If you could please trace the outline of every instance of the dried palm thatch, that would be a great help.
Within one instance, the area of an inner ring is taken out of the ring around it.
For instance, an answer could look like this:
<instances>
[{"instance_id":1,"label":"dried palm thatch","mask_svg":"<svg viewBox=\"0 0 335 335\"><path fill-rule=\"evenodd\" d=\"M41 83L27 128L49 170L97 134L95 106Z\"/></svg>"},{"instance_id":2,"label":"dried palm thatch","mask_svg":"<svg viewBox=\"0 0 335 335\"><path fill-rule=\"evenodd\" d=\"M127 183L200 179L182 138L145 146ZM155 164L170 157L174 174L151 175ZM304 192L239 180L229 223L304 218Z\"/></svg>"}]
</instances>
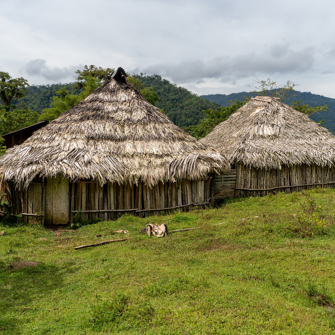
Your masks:
<instances>
[{"instance_id":1,"label":"dried palm thatch","mask_svg":"<svg viewBox=\"0 0 335 335\"><path fill-rule=\"evenodd\" d=\"M157 108L153 106L143 98L138 89L127 81L125 71L119 67L113 78L95 90L84 100L45 127L36 132L22 144L8 150L6 154L0 158L0 172L6 180L11 180L18 186L27 187L35 177L53 177L60 174L73 181L80 180L97 180L101 185L108 181L120 183L142 181L150 186L154 186L160 181L165 182L180 179L196 180L207 178L210 173L226 170L229 166L226 160L216 151L197 141L183 130L176 126Z\"/></svg>"},{"instance_id":2,"label":"dried palm thatch","mask_svg":"<svg viewBox=\"0 0 335 335\"><path fill-rule=\"evenodd\" d=\"M279 169L283 166L306 165L314 165L333 167L335 160L335 138L330 132L313 121L303 114L283 103L277 98L259 96L252 99L235 113L227 120L215 127L213 131L200 141L211 146L227 157L230 163L238 163L258 169Z\"/></svg>"}]
</instances>

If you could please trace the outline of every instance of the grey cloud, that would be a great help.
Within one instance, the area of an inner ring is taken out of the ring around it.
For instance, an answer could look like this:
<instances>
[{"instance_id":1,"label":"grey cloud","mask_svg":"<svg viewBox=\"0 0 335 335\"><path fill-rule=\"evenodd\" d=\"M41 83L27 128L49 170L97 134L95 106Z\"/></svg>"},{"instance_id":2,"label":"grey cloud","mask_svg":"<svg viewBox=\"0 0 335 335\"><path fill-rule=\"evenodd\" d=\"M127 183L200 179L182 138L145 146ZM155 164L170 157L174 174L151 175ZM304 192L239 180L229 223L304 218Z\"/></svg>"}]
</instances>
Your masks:
<instances>
[{"instance_id":1,"label":"grey cloud","mask_svg":"<svg viewBox=\"0 0 335 335\"><path fill-rule=\"evenodd\" d=\"M335 57L335 48L331 49L327 54L327 56L332 57L330 58Z\"/></svg>"},{"instance_id":2,"label":"grey cloud","mask_svg":"<svg viewBox=\"0 0 335 335\"><path fill-rule=\"evenodd\" d=\"M178 64L165 63L147 67L143 70L147 73L155 73L170 78L177 83L182 83L195 82L199 83L206 79L218 79L222 82L230 82L232 83L238 79L250 77L260 74L279 73L281 74L290 72L295 73L303 72L311 69L314 61L314 53L312 48L307 48L300 51L294 51L289 49L288 45L281 45L277 44L269 47L262 52L245 54L234 57L230 57L226 56L214 58L210 60L196 60L184 61Z\"/></svg>"},{"instance_id":3,"label":"grey cloud","mask_svg":"<svg viewBox=\"0 0 335 335\"><path fill-rule=\"evenodd\" d=\"M65 80L63 79L73 78L75 71L81 66L73 66L60 68L56 67L51 68L47 66L46 61L42 59L36 59L27 63L24 69L25 73L31 76L38 76L48 80L54 81Z\"/></svg>"}]
</instances>

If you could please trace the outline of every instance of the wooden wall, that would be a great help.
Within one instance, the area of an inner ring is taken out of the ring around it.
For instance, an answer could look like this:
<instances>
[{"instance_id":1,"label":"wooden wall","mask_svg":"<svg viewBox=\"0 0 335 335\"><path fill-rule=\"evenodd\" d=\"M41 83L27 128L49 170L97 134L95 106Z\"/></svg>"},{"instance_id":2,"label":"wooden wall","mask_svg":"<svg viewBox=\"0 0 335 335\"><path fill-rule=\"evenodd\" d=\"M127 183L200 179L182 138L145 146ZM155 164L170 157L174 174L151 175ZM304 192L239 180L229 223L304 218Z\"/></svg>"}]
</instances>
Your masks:
<instances>
[{"instance_id":1,"label":"wooden wall","mask_svg":"<svg viewBox=\"0 0 335 335\"><path fill-rule=\"evenodd\" d=\"M15 190L14 186L15 185L11 184L11 204L13 208L13 214L23 214L22 218L23 222L28 223L44 223L44 219L46 203L45 190L46 192L46 183L42 181L33 181L29 186L27 191L22 192Z\"/></svg>"},{"instance_id":2,"label":"wooden wall","mask_svg":"<svg viewBox=\"0 0 335 335\"><path fill-rule=\"evenodd\" d=\"M72 216L81 211L82 219L87 219L100 218L104 220L112 220L126 213L140 216L157 215L178 207L182 210L189 210L191 206L197 203L209 202L210 198L210 180L206 181L182 181L175 183L161 183L151 188L140 182L138 185L128 184L119 185L115 183L108 183L101 187L95 182L86 182L82 181L70 184L71 208Z\"/></svg>"},{"instance_id":3,"label":"wooden wall","mask_svg":"<svg viewBox=\"0 0 335 335\"><path fill-rule=\"evenodd\" d=\"M231 169L228 174L216 175L214 178L214 198L218 200L220 199L231 198L235 197L236 180L237 176L237 170L235 169Z\"/></svg>"},{"instance_id":4,"label":"wooden wall","mask_svg":"<svg viewBox=\"0 0 335 335\"><path fill-rule=\"evenodd\" d=\"M84 220L98 218L105 220L112 220L126 213L141 216L163 214L174 209L189 210L193 205L209 203L211 196L211 180L201 181L181 181L174 183L160 183L151 189L142 183L137 185L129 184L119 185L115 183L107 183L101 187L97 182L83 181L72 183L60 177L56 177L43 182L32 182L27 191L17 192L12 185L12 192L13 214L23 214L24 222L43 222L47 224L66 224L72 221L75 215L80 216Z\"/></svg>"},{"instance_id":5,"label":"wooden wall","mask_svg":"<svg viewBox=\"0 0 335 335\"><path fill-rule=\"evenodd\" d=\"M279 191L289 193L295 191L300 191L306 189L311 189L317 187L335 187L335 169L326 167L302 165L303 166L284 167L279 170L272 170L256 169L244 166L239 164L237 167L237 173L235 197L263 195L267 194L269 192Z\"/></svg>"},{"instance_id":6,"label":"wooden wall","mask_svg":"<svg viewBox=\"0 0 335 335\"><path fill-rule=\"evenodd\" d=\"M1 136L5 139L4 145L8 148L6 149L13 147L22 143L27 139L36 131L45 126L50 122L48 121L42 121L38 123L19 130Z\"/></svg>"}]
</instances>

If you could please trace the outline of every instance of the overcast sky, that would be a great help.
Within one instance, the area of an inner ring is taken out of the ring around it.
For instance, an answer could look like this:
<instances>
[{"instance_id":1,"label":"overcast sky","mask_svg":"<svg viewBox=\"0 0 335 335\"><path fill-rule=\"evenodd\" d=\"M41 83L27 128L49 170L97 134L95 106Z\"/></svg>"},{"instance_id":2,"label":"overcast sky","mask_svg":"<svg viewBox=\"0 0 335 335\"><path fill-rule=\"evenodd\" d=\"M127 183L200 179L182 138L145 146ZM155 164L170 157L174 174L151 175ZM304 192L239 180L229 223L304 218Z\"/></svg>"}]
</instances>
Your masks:
<instances>
[{"instance_id":1,"label":"overcast sky","mask_svg":"<svg viewBox=\"0 0 335 335\"><path fill-rule=\"evenodd\" d=\"M198 94L230 93L253 90L253 83L269 76L279 84L290 80L299 85L296 89L335 98L335 18L335 2L330 0L283 0L279 1L265 0L96 0L0 0L0 71L8 72L14 77L22 76L28 79L30 84L65 83L73 81L74 71L86 64L115 68L121 65L129 73L159 74L176 84L185 87Z\"/></svg>"}]
</instances>

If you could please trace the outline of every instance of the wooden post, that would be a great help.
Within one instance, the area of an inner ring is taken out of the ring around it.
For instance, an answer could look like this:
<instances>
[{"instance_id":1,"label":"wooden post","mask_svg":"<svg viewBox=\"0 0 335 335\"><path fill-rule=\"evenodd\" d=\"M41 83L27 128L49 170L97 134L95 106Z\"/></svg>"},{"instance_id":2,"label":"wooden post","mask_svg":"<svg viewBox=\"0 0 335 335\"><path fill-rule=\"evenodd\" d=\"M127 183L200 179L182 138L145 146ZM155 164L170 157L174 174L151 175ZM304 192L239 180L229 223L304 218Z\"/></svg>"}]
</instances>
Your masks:
<instances>
[{"instance_id":1,"label":"wooden post","mask_svg":"<svg viewBox=\"0 0 335 335\"><path fill-rule=\"evenodd\" d=\"M103 209L106 210L108 209L108 196L107 185L106 182L103 186ZM108 220L108 213L106 212L104 213L103 214L103 220L106 221Z\"/></svg>"}]
</instances>

